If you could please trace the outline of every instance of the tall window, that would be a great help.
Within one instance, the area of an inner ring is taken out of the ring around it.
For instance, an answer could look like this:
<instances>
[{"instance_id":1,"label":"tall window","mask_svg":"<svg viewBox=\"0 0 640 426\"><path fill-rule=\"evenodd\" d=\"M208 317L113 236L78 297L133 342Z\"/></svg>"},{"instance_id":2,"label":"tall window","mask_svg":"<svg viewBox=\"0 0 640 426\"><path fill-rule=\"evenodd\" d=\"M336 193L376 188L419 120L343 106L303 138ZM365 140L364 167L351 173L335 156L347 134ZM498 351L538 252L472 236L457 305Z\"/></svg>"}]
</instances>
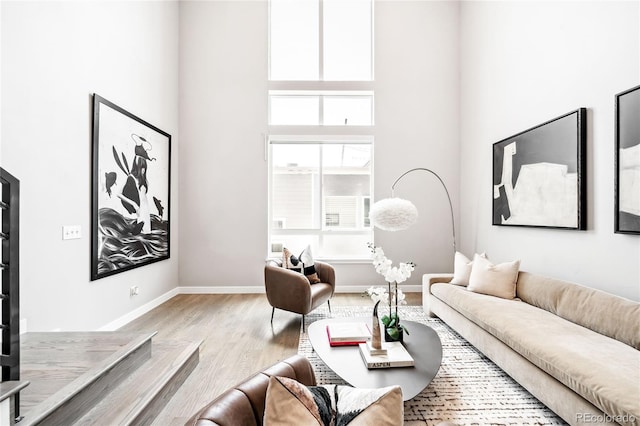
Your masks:
<instances>
[{"instance_id":1,"label":"tall window","mask_svg":"<svg viewBox=\"0 0 640 426\"><path fill-rule=\"evenodd\" d=\"M370 256L366 243L372 240L372 231L368 218L372 185L372 165L374 110L373 71L373 5L371 0L270 0L269 45L270 50L269 73L269 187L270 215L269 250L275 255L284 246L294 249L301 249L310 244L316 257L331 259L358 259Z\"/></svg>"}]
</instances>

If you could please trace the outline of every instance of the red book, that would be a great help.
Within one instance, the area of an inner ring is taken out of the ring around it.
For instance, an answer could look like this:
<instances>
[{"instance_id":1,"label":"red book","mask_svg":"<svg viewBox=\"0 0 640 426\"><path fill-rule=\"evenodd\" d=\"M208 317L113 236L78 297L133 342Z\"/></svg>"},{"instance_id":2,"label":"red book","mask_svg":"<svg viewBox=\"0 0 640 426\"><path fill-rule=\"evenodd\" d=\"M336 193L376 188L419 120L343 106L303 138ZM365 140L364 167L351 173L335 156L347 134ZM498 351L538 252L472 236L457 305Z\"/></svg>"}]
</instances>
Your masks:
<instances>
[{"instance_id":1,"label":"red book","mask_svg":"<svg viewBox=\"0 0 640 426\"><path fill-rule=\"evenodd\" d=\"M327 325L326 328L330 346L355 346L361 343L364 343L371 339L371 333L368 326L363 322L345 322L341 323L335 322Z\"/></svg>"}]
</instances>

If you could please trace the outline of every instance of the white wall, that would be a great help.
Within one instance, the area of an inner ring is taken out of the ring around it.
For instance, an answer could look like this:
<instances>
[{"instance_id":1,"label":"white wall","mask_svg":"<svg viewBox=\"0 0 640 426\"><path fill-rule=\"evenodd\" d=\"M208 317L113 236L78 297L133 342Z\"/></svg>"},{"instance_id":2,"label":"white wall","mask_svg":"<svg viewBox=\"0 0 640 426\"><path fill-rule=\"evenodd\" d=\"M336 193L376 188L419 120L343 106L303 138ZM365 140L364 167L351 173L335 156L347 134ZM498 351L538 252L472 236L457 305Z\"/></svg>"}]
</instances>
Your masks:
<instances>
[{"instance_id":1,"label":"white wall","mask_svg":"<svg viewBox=\"0 0 640 426\"><path fill-rule=\"evenodd\" d=\"M180 68L181 176L181 194L180 249L181 255L180 282L182 286L256 286L262 283L262 268L264 264L267 233L267 165L265 160L263 135L266 131L267 82L266 78L267 56L267 2L182 1L180 19Z\"/></svg>"},{"instance_id":2,"label":"white wall","mask_svg":"<svg viewBox=\"0 0 640 426\"><path fill-rule=\"evenodd\" d=\"M443 179L452 198L457 224L458 219L459 178L459 6L457 2L445 1L377 1L376 6L375 60L376 98L375 194L376 201L391 196L391 185L403 173L410 169L419 167L431 169ZM406 176L396 185L395 196L411 200L419 210L418 222L408 230L396 232L375 231L375 241L394 262L413 261L418 266L407 284L420 286L422 274L429 272L452 271L453 258L451 214L445 191L436 178L427 172L417 171Z\"/></svg>"},{"instance_id":3,"label":"white wall","mask_svg":"<svg viewBox=\"0 0 640 426\"><path fill-rule=\"evenodd\" d=\"M264 157L263 133L267 132L267 3L263 1L224 2L182 1L181 6L180 35L181 195L180 285L185 286L212 286L234 292L245 286L262 287L267 243L267 164ZM375 68L376 89L375 198L390 196L390 184L403 172L413 167L430 167L442 175L456 202L459 183L458 156L458 4L454 2L376 1ZM420 266L409 284L419 284L421 272L452 269L450 215L444 192L433 177L417 174L402 181L397 194L415 201L421 211L421 221L412 231L396 234L376 231L376 241L395 262L413 260ZM338 288L384 284L368 264L336 264Z\"/></svg>"},{"instance_id":4,"label":"white wall","mask_svg":"<svg viewBox=\"0 0 640 426\"><path fill-rule=\"evenodd\" d=\"M485 251L494 262L522 259L522 269L576 282L636 300L640 300L640 237L613 233L614 192L614 95L640 83L640 18L638 1L552 2L470 2L461 5L461 91L462 95L461 176L462 247L464 252ZM491 226L491 144L572 110L588 107L587 207L588 231L576 231Z\"/></svg>"},{"instance_id":5,"label":"white wall","mask_svg":"<svg viewBox=\"0 0 640 426\"><path fill-rule=\"evenodd\" d=\"M66 330L97 329L176 287L178 274L178 45L178 3L162 1L145 2L75 1L11 2L2 1L2 161L5 168L21 180L21 317L27 320L28 331L61 329ZM171 231L172 241L171 259L90 283L91 184L91 128L92 112L91 95L95 92L173 135ZM61 241L62 226L66 224L82 225L82 239ZM128 294L131 285L139 285L140 295L132 299Z\"/></svg>"}]
</instances>

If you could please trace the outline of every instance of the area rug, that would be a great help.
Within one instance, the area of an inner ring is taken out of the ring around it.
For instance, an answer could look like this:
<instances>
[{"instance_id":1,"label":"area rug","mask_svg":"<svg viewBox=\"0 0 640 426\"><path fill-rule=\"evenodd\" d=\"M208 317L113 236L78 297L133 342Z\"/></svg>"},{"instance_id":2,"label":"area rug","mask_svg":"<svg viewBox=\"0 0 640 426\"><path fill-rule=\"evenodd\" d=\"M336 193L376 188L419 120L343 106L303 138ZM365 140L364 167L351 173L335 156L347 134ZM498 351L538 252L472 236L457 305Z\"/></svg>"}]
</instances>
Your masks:
<instances>
[{"instance_id":1,"label":"area rug","mask_svg":"<svg viewBox=\"0 0 640 426\"><path fill-rule=\"evenodd\" d=\"M400 314L402 319L426 324L438 332L443 348L443 360L437 375L428 387L416 397L405 403L405 425L434 425L441 421L449 421L462 425L565 425L566 423L447 325L437 318L430 318L425 314L420 306L402 306ZM318 384L347 384L326 365L313 350L305 330L301 331L298 352L310 360L316 374ZM338 306L332 308L331 314L326 307L318 308L306 317L307 325L319 319L348 317L371 316L372 308L364 306L350 307Z\"/></svg>"}]
</instances>

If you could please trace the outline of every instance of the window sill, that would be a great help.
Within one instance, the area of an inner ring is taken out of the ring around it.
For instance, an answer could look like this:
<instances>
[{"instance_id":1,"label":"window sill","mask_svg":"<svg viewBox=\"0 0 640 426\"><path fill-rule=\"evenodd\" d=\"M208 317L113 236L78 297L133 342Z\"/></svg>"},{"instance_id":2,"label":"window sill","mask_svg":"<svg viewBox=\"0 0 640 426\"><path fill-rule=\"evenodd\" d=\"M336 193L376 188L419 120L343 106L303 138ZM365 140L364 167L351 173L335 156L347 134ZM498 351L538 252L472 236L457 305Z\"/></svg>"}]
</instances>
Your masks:
<instances>
[{"instance_id":1,"label":"window sill","mask_svg":"<svg viewBox=\"0 0 640 426\"><path fill-rule=\"evenodd\" d=\"M326 258L316 258L314 259L321 262L328 263L334 265L340 264L347 265L351 264L355 265L359 265L364 264L369 265L373 262L371 258L340 258L336 259ZM264 260L267 262L273 260L282 260L282 256L269 256Z\"/></svg>"},{"instance_id":2,"label":"window sill","mask_svg":"<svg viewBox=\"0 0 640 426\"><path fill-rule=\"evenodd\" d=\"M325 258L327 259L319 258L318 259L314 259L316 260L327 263L334 264L371 264L372 260L371 258L365 259L367 258L363 258L345 259L346 258L335 259Z\"/></svg>"}]
</instances>

